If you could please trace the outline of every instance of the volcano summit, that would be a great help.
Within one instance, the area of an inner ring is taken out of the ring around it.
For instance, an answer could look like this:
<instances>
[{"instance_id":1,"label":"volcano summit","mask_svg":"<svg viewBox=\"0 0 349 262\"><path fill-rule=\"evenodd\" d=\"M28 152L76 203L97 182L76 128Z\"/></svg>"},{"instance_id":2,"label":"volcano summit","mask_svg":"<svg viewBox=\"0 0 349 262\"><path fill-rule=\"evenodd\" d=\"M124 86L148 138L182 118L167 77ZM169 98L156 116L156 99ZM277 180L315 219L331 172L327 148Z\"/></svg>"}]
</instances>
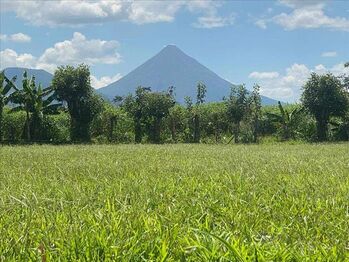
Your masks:
<instances>
[{"instance_id":1,"label":"volcano summit","mask_svg":"<svg viewBox=\"0 0 349 262\"><path fill-rule=\"evenodd\" d=\"M153 91L165 91L170 85L175 87L176 100L183 102L185 96L196 97L196 86L199 81L203 82L207 87L207 92L206 101L221 101L223 97L229 95L230 88L233 84L222 78L212 71L198 62L198 61L186 54L174 45L168 45L157 54L125 76L119 80L109 85L98 90L102 94L108 98L111 99L117 95L121 96L133 93L138 86L151 87ZM275 100L266 97L262 97L262 104L276 104Z\"/></svg>"}]
</instances>

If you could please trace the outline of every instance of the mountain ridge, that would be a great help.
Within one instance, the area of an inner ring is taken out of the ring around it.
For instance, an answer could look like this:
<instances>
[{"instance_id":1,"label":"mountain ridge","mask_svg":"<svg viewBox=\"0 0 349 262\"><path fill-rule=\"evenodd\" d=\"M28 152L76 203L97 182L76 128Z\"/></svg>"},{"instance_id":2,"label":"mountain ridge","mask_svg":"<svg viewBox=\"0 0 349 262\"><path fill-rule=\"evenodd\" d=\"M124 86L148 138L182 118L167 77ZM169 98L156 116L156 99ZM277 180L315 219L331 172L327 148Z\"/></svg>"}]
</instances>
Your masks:
<instances>
[{"instance_id":1,"label":"mountain ridge","mask_svg":"<svg viewBox=\"0 0 349 262\"><path fill-rule=\"evenodd\" d=\"M233 84L222 78L217 74L193 58L186 54L175 45L167 45L158 53L146 61L126 75L117 81L97 90L97 91L107 98L111 99L117 95L122 96L133 93L138 86L150 87L155 91L164 91L170 86L175 86L176 100L183 103L185 95L195 99L196 95L196 87L198 82L203 82L207 87L207 92L206 101L213 102L221 101L223 97L229 95L230 89ZM262 102L264 105L277 104L277 101L267 97L262 96Z\"/></svg>"},{"instance_id":2,"label":"mountain ridge","mask_svg":"<svg viewBox=\"0 0 349 262\"><path fill-rule=\"evenodd\" d=\"M14 84L21 85L23 78L23 72L27 70L28 76L35 76L35 81L37 84L41 84L43 87L47 87L51 85L51 80L52 82L53 75L46 71L42 69L33 69L21 67L9 67L4 69L5 73L6 76L10 79L15 76L17 76L17 78Z\"/></svg>"}]
</instances>

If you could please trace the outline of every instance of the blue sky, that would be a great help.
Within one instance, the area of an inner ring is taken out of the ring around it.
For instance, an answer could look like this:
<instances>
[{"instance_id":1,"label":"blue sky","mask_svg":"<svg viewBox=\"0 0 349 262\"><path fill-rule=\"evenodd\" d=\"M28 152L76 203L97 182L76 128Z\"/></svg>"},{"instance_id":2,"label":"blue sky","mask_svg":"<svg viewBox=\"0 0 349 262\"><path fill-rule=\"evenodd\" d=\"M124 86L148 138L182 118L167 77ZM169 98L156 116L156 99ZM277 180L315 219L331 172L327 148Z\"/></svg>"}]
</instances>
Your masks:
<instances>
[{"instance_id":1,"label":"blue sky","mask_svg":"<svg viewBox=\"0 0 349 262\"><path fill-rule=\"evenodd\" d=\"M299 100L300 88L312 72L324 73L329 71L337 75L349 72L343 65L349 58L349 1L303 1L299 0L263 1L135 1L108 0L104 1L63 0L51 1L34 1L0 0L1 14L0 35L0 68L19 66L44 69L52 73L58 65L83 63L91 64L92 84L98 88L108 84L123 76L158 52L167 44L174 44L222 77L234 83L246 83L249 89L255 82L262 86L262 94L280 100L293 102Z\"/></svg>"}]
</instances>

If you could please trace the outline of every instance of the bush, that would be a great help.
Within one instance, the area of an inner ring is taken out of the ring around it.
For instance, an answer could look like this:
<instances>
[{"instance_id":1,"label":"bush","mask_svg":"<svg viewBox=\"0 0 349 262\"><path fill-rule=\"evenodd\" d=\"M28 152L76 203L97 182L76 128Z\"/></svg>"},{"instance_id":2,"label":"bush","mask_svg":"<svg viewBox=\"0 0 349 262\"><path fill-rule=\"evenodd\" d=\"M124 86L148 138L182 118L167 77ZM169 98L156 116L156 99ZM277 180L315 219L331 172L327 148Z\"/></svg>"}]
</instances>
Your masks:
<instances>
[{"instance_id":1,"label":"bush","mask_svg":"<svg viewBox=\"0 0 349 262\"><path fill-rule=\"evenodd\" d=\"M44 129L43 134L43 140L48 142L59 143L66 143L70 141L70 132L69 128L70 124L70 118L68 114L64 112L59 113L61 114L55 115L48 115L44 117L43 125Z\"/></svg>"},{"instance_id":2,"label":"bush","mask_svg":"<svg viewBox=\"0 0 349 262\"><path fill-rule=\"evenodd\" d=\"M5 108L4 112L3 125L1 128L3 128L3 138L4 142L17 143L23 140L23 132L25 125L26 120L26 116L25 112L22 111L16 112L11 113L9 108Z\"/></svg>"},{"instance_id":3,"label":"bush","mask_svg":"<svg viewBox=\"0 0 349 262\"><path fill-rule=\"evenodd\" d=\"M104 102L103 109L93 120L91 127L91 131L92 137L94 137L93 141L99 143L104 143L108 142L117 143L129 143L134 141L134 135L133 131L134 129L133 125L134 125L133 121L122 108L116 107Z\"/></svg>"}]
</instances>

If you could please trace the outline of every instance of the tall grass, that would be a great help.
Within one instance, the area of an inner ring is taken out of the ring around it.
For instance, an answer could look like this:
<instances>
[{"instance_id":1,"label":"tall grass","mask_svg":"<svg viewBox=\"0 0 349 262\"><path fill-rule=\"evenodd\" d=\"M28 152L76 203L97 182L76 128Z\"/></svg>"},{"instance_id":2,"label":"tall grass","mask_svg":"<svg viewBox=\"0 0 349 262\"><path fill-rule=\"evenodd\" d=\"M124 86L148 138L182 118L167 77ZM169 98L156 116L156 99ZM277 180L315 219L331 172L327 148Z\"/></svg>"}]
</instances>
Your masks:
<instances>
[{"instance_id":1,"label":"tall grass","mask_svg":"<svg viewBox=\"0 0 349 262\"><path fill-rule=\"evenodd\" d=\"M249 146L179 145L63 146L36 146L0 147L0 261L24 261L35 260L50 261L101 260L154 261L208 261L344 261L349 259L349 144L300 145L253 145Z\"/></svg>"}]
</instances>

